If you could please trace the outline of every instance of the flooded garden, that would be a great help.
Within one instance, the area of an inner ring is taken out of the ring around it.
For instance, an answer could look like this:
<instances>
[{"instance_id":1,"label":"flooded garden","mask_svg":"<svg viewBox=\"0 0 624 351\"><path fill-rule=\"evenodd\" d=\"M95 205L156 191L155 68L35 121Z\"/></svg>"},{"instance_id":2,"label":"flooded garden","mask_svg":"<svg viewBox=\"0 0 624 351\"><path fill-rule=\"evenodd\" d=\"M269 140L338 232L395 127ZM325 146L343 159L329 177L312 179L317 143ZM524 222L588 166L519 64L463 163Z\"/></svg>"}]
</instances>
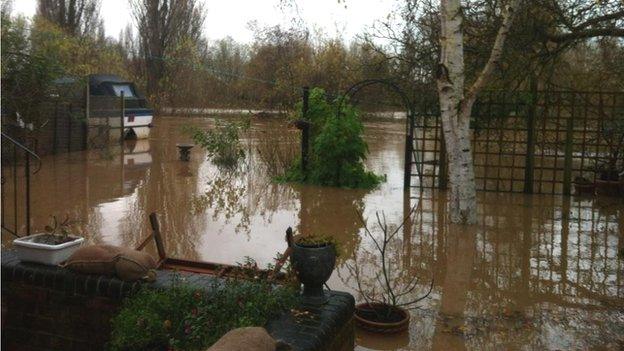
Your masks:
<instances>
[{"instance_id":1,"label":"flooded garden","mask_svg":"<svg viewBox=\"0 0 624 351\"><path fill-rule=\"evenodd\" d=\"M71 0L5 0L0 7L2 46L1 212L2 348L7 350L206 351L541 350L624 350L624 65L624 1L480 1L438 0L311 1L279 0L210 2L203 0L133 1Z\"/></svg>"},{"instance_id":2,"label":"flooded garden","mask_svg":"<svg viewBox=\"0 0 624 351\"><path fill-rule=\"evenodd\" d=\"M376 223L376 213L384 215L391 229L403 224L388 245L387 253L395 269L419 278L417 284L406 292L406 297L424 295L432 282L431 294L412 309L409 331L390 337L357 330L356 350L573 349L616 349L624 347L624 242L624 203L621 198L581 198L569 196L487 192L478 192L478 226L463 227L449 223L444 190L412 188L410 192L403 192L404 121L366 121L364 135L369 151L365 166L386 179L373 191L275 182L262 159L268 138L279 138L293 154L299 153L299 131L280 120L254 117L241 142L246 156L237 168L227 170L215 165L200 146L192 148L189 162L180 161L177 144L193 142L184 128L194 126L207 130L223 117L164 117L156 119L148 139L125 141L122 146L44 156L41 169L32 176L31 222L35 233L48 224L50 214L73 219L78 233L90 243L136 247L149 232L148 213L159 213L166 252L172 257L231 264L254 260L261 268L275 263L275 258L286 250L285 230L291 226L296 233L332 236L340 248L335 270L327 284L330 289L351 292L359 303L363 301L359 291L383 288L372 272L381 269L374 245L382 234ZM364 276L357 280L352 267L356 266ZM3 247L11 247L9 236L3 237ZM373 236L366 235L365 222Z\"/></svg>"}]
</instances>

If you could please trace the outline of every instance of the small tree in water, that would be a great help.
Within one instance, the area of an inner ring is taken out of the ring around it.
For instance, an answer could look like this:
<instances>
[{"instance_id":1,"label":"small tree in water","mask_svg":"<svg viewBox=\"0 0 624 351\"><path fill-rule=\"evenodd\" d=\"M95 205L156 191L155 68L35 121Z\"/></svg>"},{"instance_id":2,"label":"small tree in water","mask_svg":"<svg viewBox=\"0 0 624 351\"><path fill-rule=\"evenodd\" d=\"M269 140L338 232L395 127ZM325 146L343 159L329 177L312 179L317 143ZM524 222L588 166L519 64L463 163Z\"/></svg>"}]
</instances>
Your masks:
<instances>
[{"instance_id":1,"label":"small tree in water","mask_svg":"<svg viewBox=\"0 0 624 351\"><path fill-rule=\"evenodd\" d=\"M331 103L326 100L325 93L321 88L313 88L310 94L308 117L311 124L310 133L311 147L308 167L305 175L301 169L301 159L297 160L283 179L287 181L302 182L326 186L373 189L385 178L366 170L363 162L366 158L368 147L362 136L364 127L354 106L343 104L340 113L336 113L336 102Z\"/></svg>"},{"instance_id":2,"label":"small tree in water","mask_svg":"<svg viewBox=\"0 0 624 351\"><path fill-rule=\"evenodd\" d=\"M234 168L238 163L239 159L243 157L245 153L240 143L240 133L249 129L250 121L248 120L242 122L230 122L224 123L220 121L216 122L215 128L207 130L203 130L193 126L184 128L188 132L193 140L207 151L208 156L215 164L229 168Z\"/></svg>"}]
</instances>

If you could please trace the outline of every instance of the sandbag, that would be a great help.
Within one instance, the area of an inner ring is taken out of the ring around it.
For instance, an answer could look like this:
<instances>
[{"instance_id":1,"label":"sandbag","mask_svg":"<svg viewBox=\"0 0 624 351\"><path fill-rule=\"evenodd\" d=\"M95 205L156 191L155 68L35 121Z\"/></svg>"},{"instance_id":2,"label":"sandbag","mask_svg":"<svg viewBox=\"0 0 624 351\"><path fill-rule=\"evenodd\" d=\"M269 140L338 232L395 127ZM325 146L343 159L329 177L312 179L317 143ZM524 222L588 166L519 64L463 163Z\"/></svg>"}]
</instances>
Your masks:
<instances>
[{"instance_id":1,"label":"sandbag","mask_svg":"<svg viewBox=\"0 0 624 351\"><path fill-rule=\"evenodd\" d=\"M147 253L128 248L110 245L93 245L80 248L70 256L63 266L76 272L82 273L104 275L110 276L114 275L125 281L134 281L140 279L144 279L151 280L155 279L155 274L154 269L157 268L157 263L152 256Z\"/></svg>"},{"instance_id":2,"label":"sandbag","mask_svg":"<svg viewBox=\"0 0 624 351\"><path fill-rule=\"evenodd\" d=\"M264 328L258 327L246 327L231 330L220 338L217 342L205 351L285 351L293 349L287 344L273 339Z\"/></svg>"},{"instance_id":3,"label":"sandbag","mask_svg":"<svg viewBox=\"0 0 624 351\"><path fill-rule=\"evenodd\" d=\"M133 281L144 278L151 281L155 279L155 273L152 271L157 268L157 264L153 257L147 253L126 248L122 248L119 256L115 264L115 274L121 279L125 281Z\"/></svg>"},{"instance_id":4,"label":"sandbag","mask_svg":"<svg viewBox=\"0 0 624 351\"><path fill-rule=\"evenodd\" d=\"M94 274L111 276L115 274L115 264L120 253L119 247L108 245L93 245L79 248L68 258L62 266L79 273Z\"/></svg>"}]
</instances>

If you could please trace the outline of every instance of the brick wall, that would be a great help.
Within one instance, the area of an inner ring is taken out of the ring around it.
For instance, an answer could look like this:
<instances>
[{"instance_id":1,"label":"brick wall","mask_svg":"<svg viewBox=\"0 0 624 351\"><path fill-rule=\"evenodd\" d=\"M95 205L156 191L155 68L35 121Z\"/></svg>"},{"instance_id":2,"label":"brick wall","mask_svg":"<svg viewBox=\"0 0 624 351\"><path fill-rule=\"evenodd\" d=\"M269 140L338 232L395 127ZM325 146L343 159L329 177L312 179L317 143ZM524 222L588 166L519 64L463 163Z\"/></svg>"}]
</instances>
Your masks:
<instances>
[{"instance_id":1,"label":"brick wall","mask_svg":"<svg viewBox=\"0 0 624 351\"><path fill-rule=\"evenodd\" d=\"M32 351L51 350L104 350L111 331L110 320L120 308L123 298L130 295L144 285L152 288L163 289L171 285L173 273L169 271L159 271L155 283L127 283L114 278L73 273L62 268L20 262L12 251L2 250L2 350ZM353 351L353 323L354 299L350 294L332 291L329 302L321 307L303 305L299 308L310 312L310 317L300 321L288 311L265 326L272 336L291 344L295 351ZM206 289L214 285L214 276L180 273L187 283L199 289Z\"/></svg>"},{"instance_id":2,"label":"brick wall","mask_svg":"<svg viewBox=\"0 0 624 351\"><path fill-rule=\"evenodd\" d=\"M119 310L123 298L139 288L139 283L126 283L116 279L73 273L61 268L20 262L11 252L2 251L2 348L6 350L68 350L103 350L111 332L110 318Z\"/></svg>"},{"instance_id":3,"label":"brick wall","mask_svg":"<svg viewBox=\"0 0 624 351\"><path fill-rule=\"evenodd\" d=\"M103 349L111 331L110 320L118 310L121 301L104 297L69 294L52 289L20 283L4 283L3 287L2 300L3 319L2 348L8 350L96 350Z\"/></svg>"}]
</instances>

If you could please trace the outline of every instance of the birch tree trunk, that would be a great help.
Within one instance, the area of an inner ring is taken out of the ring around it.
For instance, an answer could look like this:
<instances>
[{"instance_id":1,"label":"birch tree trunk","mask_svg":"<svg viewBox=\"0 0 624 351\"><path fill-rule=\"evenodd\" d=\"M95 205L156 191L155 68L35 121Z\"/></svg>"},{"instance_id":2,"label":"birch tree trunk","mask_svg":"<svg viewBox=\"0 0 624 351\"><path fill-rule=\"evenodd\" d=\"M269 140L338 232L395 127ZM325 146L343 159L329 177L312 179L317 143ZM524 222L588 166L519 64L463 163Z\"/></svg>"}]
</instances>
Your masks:
<instances>
[{"instance_id":1,"label":"birch tree trunk","mask_svg":"<svg viewBox=\"0 0 624 351\"><path fill-rule=\"evenodd\" d=\"M448 158L448 169L450 188L450 218L452 223L473 224L477 222L476 186L474 176L473 156L471 151L470 122L471 110L477 95L486 84L500 59L506 38L513 19L514 12L517 7L519 0L510 0L503 12L503 19L489 57L488 61L469 90L465 91L464 82L465 78L464 71L463 40L462 26L463 16L460 0L441 0L440 5L441 26L440 47L440 61L437 74L437 85L440 108L440 115Z\"/></svg>"}]
</instances>

